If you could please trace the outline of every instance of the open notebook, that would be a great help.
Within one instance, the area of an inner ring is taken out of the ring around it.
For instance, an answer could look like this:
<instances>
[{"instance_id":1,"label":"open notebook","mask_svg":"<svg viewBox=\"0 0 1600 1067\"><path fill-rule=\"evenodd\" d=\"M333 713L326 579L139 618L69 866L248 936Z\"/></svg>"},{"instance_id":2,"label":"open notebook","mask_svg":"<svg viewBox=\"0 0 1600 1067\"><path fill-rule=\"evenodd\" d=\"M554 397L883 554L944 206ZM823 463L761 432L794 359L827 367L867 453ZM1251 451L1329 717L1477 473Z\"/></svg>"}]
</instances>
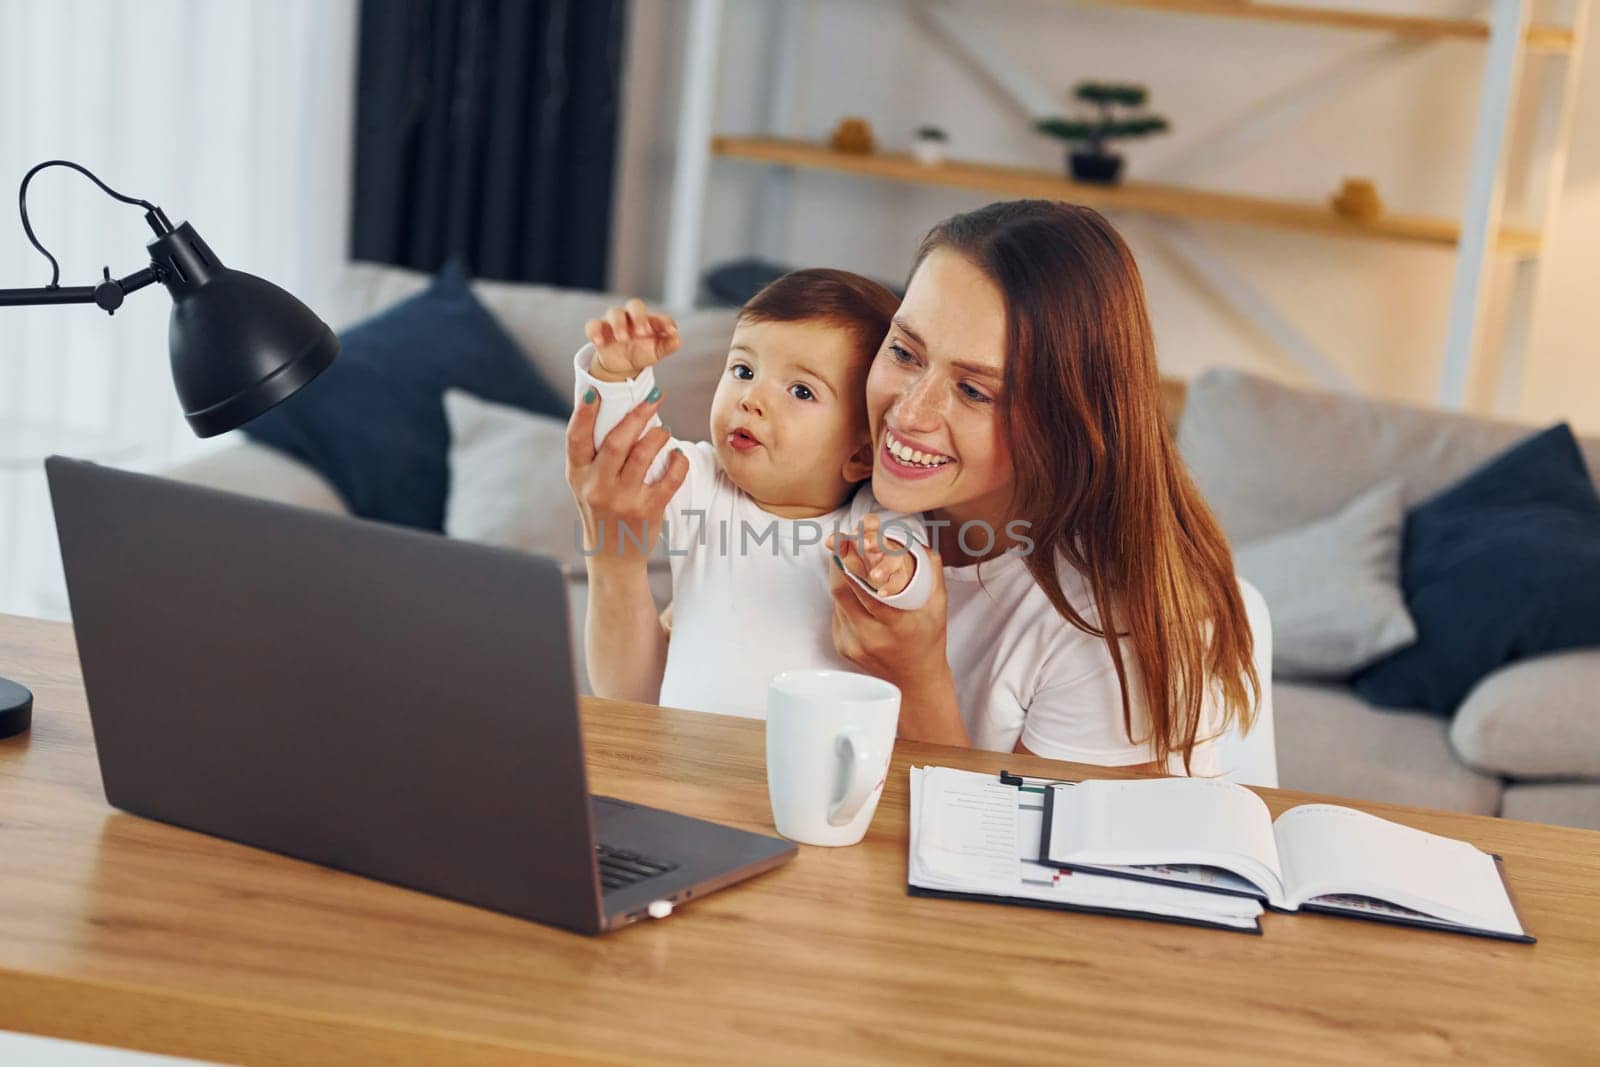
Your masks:
<instances>
[{"instance_id":1,"label":"open notebook","mask_svg":"<svg viewBox=\"0 0 1600 1067\"><path fill-rule=\"evenodd\" d=\"M1262 905L1253 897L1221 896L1188 888L1076 871L1061 870L1037 861L1043 828L1043 787L1021 788L990 775L936 767L910 769L910 818L908 886L909 893L1119 915L1218 927L1259 934Z\"/></svg>"},{"instance_id":2,"label":"open notebook","mask_svg":"<svg viewBox=\"0 0 1600 1067\"><path fill-rule=\"evenodd\" d=\"M1051 866L1263 900L1274 909L1317 911L1532 943L1512 905L1498 860L1467 843L1425 832L1338 805L1310 804L1292 808L1274 822L1264 802L1247 788L1217 780L1176 778L1051 784L1045 793L1041 856Z\"/></svg>"}]
</instances>

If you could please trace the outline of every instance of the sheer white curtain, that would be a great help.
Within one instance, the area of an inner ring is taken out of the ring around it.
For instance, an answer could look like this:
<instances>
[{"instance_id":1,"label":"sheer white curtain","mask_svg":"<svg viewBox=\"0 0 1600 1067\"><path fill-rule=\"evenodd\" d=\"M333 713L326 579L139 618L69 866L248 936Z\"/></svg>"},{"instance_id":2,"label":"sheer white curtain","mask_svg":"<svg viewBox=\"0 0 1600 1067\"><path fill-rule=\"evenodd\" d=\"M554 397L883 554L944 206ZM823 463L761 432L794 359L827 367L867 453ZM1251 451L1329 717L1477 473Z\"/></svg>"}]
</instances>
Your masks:
<instances>
[{"instance_id":1,"label":"sheer white curtain","mask_svg":"<svg viewBox=\"0 0 1600 1067\"><path fill-rule=\"evenodd\" d=\"M357 0L0 0L0 287L40 286L50 282L49 264L27 242L16 214L15 188L31 165L64 157L86 166L116 191L160 204L174 223L189 219L226 264L270 279L323 313L346 249ZM154 469L210 446L191 436L179 412L167 365L166 324L171 304L160 286L133 294L113 318L91 305L0 309L0 611L64 618L66 605L40 459L52 451L137 469ZM121 277L147 264L143 246L152 238L139 208L111 200L79 173L53 167L34 177L27 202L35 234L61 263L61 285L94 284L104 265Z\"/></svg>"}]
</instances>

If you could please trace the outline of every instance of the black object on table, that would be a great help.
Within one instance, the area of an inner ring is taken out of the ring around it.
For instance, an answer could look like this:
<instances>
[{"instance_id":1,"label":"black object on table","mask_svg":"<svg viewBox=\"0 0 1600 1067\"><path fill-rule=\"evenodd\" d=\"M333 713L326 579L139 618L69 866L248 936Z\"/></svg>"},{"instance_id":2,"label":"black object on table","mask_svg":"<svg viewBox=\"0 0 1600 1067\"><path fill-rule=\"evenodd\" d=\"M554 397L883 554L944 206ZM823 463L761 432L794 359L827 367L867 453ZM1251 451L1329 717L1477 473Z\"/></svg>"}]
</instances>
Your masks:
<instances>
[{"instance_id":1,"label":"black object on table","mask_svg":"<svg viewBox=\"0 0 1600 1067\"><path fill-rule=\"evenodd\" d=\"M18 735L30 727L33 696L31 692L20 685L4 678L0 678L0 739Z\"/></svg>"}]
</instances>

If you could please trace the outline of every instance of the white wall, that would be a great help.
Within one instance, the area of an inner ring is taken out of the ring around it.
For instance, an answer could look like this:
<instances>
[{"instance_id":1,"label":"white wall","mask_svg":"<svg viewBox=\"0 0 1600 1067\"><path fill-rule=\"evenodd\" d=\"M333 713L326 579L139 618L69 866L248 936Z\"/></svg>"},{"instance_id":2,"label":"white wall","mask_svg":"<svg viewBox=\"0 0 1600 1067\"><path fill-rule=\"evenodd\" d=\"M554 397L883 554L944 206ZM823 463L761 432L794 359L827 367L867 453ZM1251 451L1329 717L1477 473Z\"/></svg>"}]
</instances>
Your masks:
<instances>
[{"instance_id":1,"label":"white wall","mask_svg":"<svg viewBox=\"0 0 1600 1067\"><path fill-rule=\"evenodd\" d=\"M226 265L268 278L323 312L346 249L356 0L141 0L0 0L0 287L35 287L50 282L49 264L26 241L15 213L17 183L33 164L56 157L80 162L117 191L161 205L174 223L189 220ZM0 309L0 611L64 618L67 609L41 459L52 451L148 471L232 437L196 440L181 417L169 370L167 324L172 305L163 287L133 293L112 318L90 305ZM60 262L62 286L94 284L105 265L119 278L144 267L151 235L140 208L113 201L80 174L56 167L38 174L29 188L29 214L38 237Z\"/></svg>"},{"instance_id":2,"label":"white wall","mask_svg":"<svg viewBox=\"0 0 1600 1067\"><path fill-rule=\"evenodd\" d=\"M1058 146L1032 133L1022 115L926 31L913 13L917 3L786 0L783 14L771 0L727 0L717 125L720 130L822 138L841 115L865 115L885 145L902 148L915 126L932 121L950 130L959 157L1050 167L1060 165ZM1139 81L1150 88L1152 108L1172 121L1174 133L1125 148L1133 176L1150 176L1312 74L1391 41L1379 35L1026 0L968 4L1024 71L1063 95L1081 78ZM1191 181L1216 189L1317 201L1333 193L1344 176L1373 177L1388 208L1397 212L1455 217L1463 200L1483 46L1441 41L1412 50L1260 144L1211 166ZM1447 251L1402 244L1346 241L1225 225L1192 223L1219 259L1256 285L1365 391L1427 401L1437 385L1454 257ZM759 251L793 264L844 266L900 281L921 232L944 216L993 198L802 171L788 178L768 168L722 160L712 165L705 262ZM635 0L629 39L628 93L614 241L614 286L649 296L660 295L686 0ZM1587 307L1581 291L1594 275L1594 243L1570 232L1600 219L1600 138L1592 129L1600 115L1599 89L1589 84L1576 125L1597 146L1575 151L1573 192L1562 206L1569 223L1545 270L1546 295L1529 363L1528 412L1543 418L1566 413L1600 430L1600 410L1575 401L1579 372L1590 393L1600 392L1600 372L1586 370L1573 341L1600 326L1600 308ZM1307 376L1157 248L1143 219L1117 219L1144 272L1164 370L1184 377L1212 364L1232 364L1302 381ZM790 34L778 56L765 48L767 19L783 17ZM1600 82L1593 53L1587 83Z\"/></svg>"}]
</instances>

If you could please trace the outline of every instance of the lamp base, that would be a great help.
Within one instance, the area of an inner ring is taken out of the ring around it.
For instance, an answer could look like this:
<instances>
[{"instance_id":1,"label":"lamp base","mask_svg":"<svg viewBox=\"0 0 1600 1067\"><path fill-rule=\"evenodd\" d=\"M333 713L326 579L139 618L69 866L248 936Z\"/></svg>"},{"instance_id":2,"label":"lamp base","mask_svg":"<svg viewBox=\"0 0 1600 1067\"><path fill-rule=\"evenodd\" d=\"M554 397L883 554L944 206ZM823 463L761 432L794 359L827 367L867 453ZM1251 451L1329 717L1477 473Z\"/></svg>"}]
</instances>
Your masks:
<instances>
[{"instance_id":1,"label":"lamp base","mask_svg":"<svg viewBox=\"0 0 1600 1067\"><path fill-rule=\"evenodd\" d=\"M31 693L25 688L4 678L0 678L0 738L6 738L25 732L30 727L33 697Z\"/></svg>"}]
</instances>

